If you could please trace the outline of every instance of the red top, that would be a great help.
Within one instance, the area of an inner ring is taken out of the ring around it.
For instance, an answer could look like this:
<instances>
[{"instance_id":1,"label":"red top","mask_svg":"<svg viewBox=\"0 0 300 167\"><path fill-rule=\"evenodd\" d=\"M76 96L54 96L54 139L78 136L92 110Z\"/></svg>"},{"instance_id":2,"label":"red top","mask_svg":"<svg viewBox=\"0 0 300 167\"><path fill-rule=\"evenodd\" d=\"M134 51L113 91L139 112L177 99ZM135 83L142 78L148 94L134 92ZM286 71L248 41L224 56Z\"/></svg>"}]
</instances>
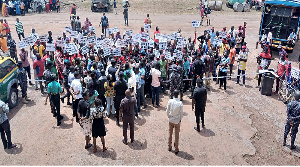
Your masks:
<instances>
[{"instance_id":1,"label":"red top","mask_svg":"<svg viewBox=\"0 0 300 167\"><path fill-rule=\"evenodd\" d=\"M259 55L263 58L267 59L271 59L271 54L269 53L265 54L267 53L262 53Z\"/></svg>"},{"instance_id":2,"label":"red top","mask_svg":"<svg viewBox=\"0 0 300 167\"><path fill-rule=\"evenodd\" d=\"M159 41L158 39L155 39L155 34L158 34L156 33L160 34L160 31L154 31L154 40L157 44Z\"/></svg>"},{"instance_id":3,"label":"red top","mask_svg":"<svg viewBox=\"0 0 300 167\"><path fill-rule=\"evenodd\" d=\"M201 16L204 16L204 9L202 7L201 12Z\"/></svg>"},{"instance_id":4,"label":"red top","mask_svg":"<svg viewBox=\"0 0 300 167\"><path fill-rule=\"evenodd\" d=\"M39 74L36 74L40 77L43 76L44 70L45 70L44 65L44 60L43 59L39 60L36 59L33 64L33 67L35 70L38 65L39 69Z\"/></svg>"},{"instance_id":5,"label":"red top","mask_svg":"<svg viewBox=\"0 0 300 167\"><path fill-rule=\"evenodd\" d=\"M282 76L284 73L286 66L280 63L278 63L278 69L277 74L280 76Z\"/></svg>"}]
</instances>

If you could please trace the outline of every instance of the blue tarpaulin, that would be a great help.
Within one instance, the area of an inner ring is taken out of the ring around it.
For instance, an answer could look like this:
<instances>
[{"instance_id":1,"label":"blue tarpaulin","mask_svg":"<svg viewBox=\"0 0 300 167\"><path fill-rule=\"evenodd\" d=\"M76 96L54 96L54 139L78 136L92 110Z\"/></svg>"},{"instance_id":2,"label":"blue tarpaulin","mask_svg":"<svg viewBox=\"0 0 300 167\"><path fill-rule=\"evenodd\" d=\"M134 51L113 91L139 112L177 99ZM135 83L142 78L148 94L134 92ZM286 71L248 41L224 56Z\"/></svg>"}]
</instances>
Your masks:
<instances>
[{"instance_id":1,"label":"blue tarpaulin","mask_svg":"<svg viewBox=\"0 0 300 167\"><path fill-rule=\"evenodd\" d=\"M298 0L266 0L265 3L265 4L280 5L288 6L293 7L300 7L300 1Z\"/></svg>"}]
</instances>

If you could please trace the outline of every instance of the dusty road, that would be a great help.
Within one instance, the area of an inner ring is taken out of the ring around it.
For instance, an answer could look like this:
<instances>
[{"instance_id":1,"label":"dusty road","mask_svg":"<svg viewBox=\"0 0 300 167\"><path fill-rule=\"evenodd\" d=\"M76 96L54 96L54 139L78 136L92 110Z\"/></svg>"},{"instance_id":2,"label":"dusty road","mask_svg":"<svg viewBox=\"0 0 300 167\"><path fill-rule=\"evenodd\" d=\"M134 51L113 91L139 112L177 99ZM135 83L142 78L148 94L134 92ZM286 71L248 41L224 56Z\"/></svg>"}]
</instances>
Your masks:
<instances>
[{"instance_id":1,"label":"dusty road","mask_svg":"<svg viewBox=\"0 0 300 167\"><path fill-rule=\"evenodd\" d=\"M114 119L105 119L107 131L106 142L109 149L104 153L100 152L92 153L92 149L84 150L84 137L80 131L80 126L73 120L71 108L64 104L61 108L64 119L60 127L56 127L56 122L50 112L50 106L44 106L45 96L41 95L39 91L35 91L33 87L29 87L28 96L34 100L25 106L21 103L8 114L11 126L12 136L12 141L17 144L18 148L11 150L0 150L0 165L290 165L299 164L299 158L284 151L281 146L284 127L286 106L274 96L262 96L256 87L257 82L252 74L246 78L246 88L235 84L235 78L228 82L228 89L225 93L212 82L213 88L209 93L205 116L206 128L199 133L194 130L195 122L194 114L191 108L191 101L188 97L188 92L184 98L184 116L181 127L179 147L180 151L177 156L167 151L168 127L168 120L165 112L168 99L167 95L161 98L161 106L158 110L150 107L140 113L141 120L135 120L135 136L136 142L127 146L122 143L122 129L116 126ZM121 32L132 29L136 34L142 25L147 13L150 13L154 28L158 24L162 33L172 33L181 27L183 36L194 36L194 30L191 26L191 21L200 19L196 9L186 10L189 6L179 6L178 1L173 7L169 1L165 1L166 5L163 7L151 8L160 1L154 0L149 6L141 0L135 0L129 11L129 27L125 27L120 8L118 16L108 12L111 27L119 27ZM246 31L246 41L250 50L246 73L254 73L256 68L256 56L261 50L254 50L260 22L261 13L253 11L249 13L235 13L228 9L224 11L212 13L212 24L209 28L205 26L197 29L199 33L214 26L216 30L233 25L237 27L245 21L248 23ZM64 27L69 25L69 8L60 13L42 14L30 14L20 18L25 28L25 36L30 35L30 29L34 27L39 35L47 34L48 29L52 31L55 38L64 31ZM82 21L88 17L96 28L96 34L100 32L98 25L101 17L101 13L92 13L88 10L89 2L82 2L77 11ZM12 28L12 34L15 40L18 41L13 25L16 17L8 17L7 19ZM274 69L278 61L277 57L271 64ZM289 58L295 61L296 52ZM177 8L182 8L183 12L176 12ZM299 138L295 144L300 145ZM195 4L187 3L190 7ZM233 73L237 73L236 67ZM146 103L151 104L150 99ZM101 146L100 140L97 144Z\"/></svg>"}]
</instances>

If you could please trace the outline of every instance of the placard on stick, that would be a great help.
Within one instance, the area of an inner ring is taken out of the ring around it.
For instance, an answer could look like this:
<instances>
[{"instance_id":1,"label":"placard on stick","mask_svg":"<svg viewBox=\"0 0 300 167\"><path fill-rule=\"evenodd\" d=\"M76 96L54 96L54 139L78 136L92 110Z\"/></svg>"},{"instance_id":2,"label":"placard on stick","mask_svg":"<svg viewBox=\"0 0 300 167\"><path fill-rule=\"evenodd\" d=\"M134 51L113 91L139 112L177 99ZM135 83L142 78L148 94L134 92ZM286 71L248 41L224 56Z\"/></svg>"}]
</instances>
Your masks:
<instances>
[{"instance_id":1,"label":"placard on stick","mask_svg":"<svg viewBox=\"0 0 300 167\"><path fill-rule=\"evenodd\" d=\"M192 21L192 27L199 27L200 25L200 21L194 21L196 20Z\"/></svg>"},{"instance_id":2,"label":"placard on stick","mask_svg":"<svg viewBox=\"0 0 300 167\"><path fill-rule=\"evenodd\" d=\"M89 51L89 46L87 45L83 45L85 46L81 47L81 52L83 55L88 53Z\"/></svg>"},{"instance_id":3,"label":"placard on stick","mask_svg":"<svg viewBox=\"0 0 300 167\"><path fill-rule=\"evenodd\" d=\"M72 31L72 27L70 26L66 26L65 28L66 32L70 32L69 33Z\"/></svg>"},{"instance_id":4,"label":"placard on stick","mask_svg":"<svg viewBox=\"0 0 300 167\"><path fill-rule=\"evenodd\" d=\"M96 44L96 36L89 36L87 40L88 40L88 44Z\"/></svg>"},{"instance_id":5,"label":"placard on stick","mask_svg":"<svg viewBox=\"0 0 300 167\"><path fill-rule=\"evenodd\" d=\"M47 43L46 44L46 51L53 51L54 53L55 49L55 44Z\"/></svg>"},{"instance_id":6,"label":"placard on stick","mask_svg":"<svg viewBox=\"0 0 300 167\"><path fill-rule=\"evenodd\" d=\"M43 35L39 36L39 38L40 42L45 43L47 42L48 38L48 36L46 35Z\"/></svg>"},{"instance_id":7,"label":"placard on stick","mask_svg":"<svg viewBox=\"0 0 300 167\"><path fill-rule=\"evenodd\" d=\"M115 33L119 32L119 31L118 27L114 27L116 28L113 28L113 33Z\"/></svg>"},{"instance_id":8,"label":"placard on stick","mask_svg":"<svg viewBox=\"0 0 300 167\"><path fill-rule=\"evenodd\" d=\"M144 30L150 30L151 25L149 24L144 23Z\"/></svg>"},{"instance_id":9,"label":"placard on stick","mask_svg":"<svg viewBox=\"0 0 300 167\"><path fill-rule=\"evenodd\" d=\"M91 26L89 26L89 31L91 32L95 32L95 27Z\"/></svg>"},{"instance_id":10,"label":"placard on stick","mask_svg":"<svg viewBox=\"0 0 300 167\"><path fill-rule=\"evenodd\" d=\"M71 31L70 36L72 38L78 38L78 32L76 31Z\"/></svg>"},{"instance_id":11,"label":"placard on stick","mask_svg":"<svg viewBox=\"0 0 300 167\"><path fill-rule=\"evenodd\" d=\"M18 43L19 47L19 49L22 49L27 47L29 45L23 41L19 41Z\"/></svg>"},{"instance_id":12,"label":"placard on stick","mask_svg":"<svg viewBox=\"0 0 300 167\"><path fill-rule=\"evenodd\" d=\"M62 40L58 40L57 39L56 44L58 47L63 47L64 49L65 45L65 42Z\"/></svg>"}]
</instances>

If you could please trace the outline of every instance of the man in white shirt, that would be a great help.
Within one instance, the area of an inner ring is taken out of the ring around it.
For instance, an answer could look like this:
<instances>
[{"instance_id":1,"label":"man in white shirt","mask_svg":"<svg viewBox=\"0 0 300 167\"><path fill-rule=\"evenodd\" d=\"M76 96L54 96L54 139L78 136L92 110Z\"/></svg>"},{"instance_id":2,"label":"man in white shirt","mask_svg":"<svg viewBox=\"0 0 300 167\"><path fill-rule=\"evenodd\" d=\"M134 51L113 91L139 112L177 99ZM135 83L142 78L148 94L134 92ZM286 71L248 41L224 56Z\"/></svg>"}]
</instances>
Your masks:
<instances>
[{"instance_id":1,"label":"man in white shirt","mask_svg":"<svg viewBox=\"0 0 300 167\"><path fill-rule=\"evenodd\" d=\"M156 63L155 66L155 68L152 68L150 74L151 72L152 78L152 85L151 83L152 91L152 101L153 107L154 107L158 108L159 106L159 94L160 90L161 76L161 72L159 70L160 66L159 63ZM155 107L154 103L156 99L156 105Z\"/></svg>"},{"instance_id":2,"label":"man in white shirt","mask_svg":"<svg viewBox=\"0 0 300 167\"><path fill-rule=\"evenodd\" d=\"M75 72L74 74L75 78L72 82L70 86L70 92L75 100L74 102L73 100L73 117L76 117L76 122L79 122L79 120L77 112L78 105L79 101L83 98L82 95L82 87L80 79L81 77L79 73L80 72Z\"/></svg>"},{"instance_id":3,"label":"man in white shirt","mask_svg":"<svg viewBox=\"0 0 300 167\"><path fill-rule=\"evenodd\" d=\"M175 129L175 144L174 142L175 150L175 154L178 154L179 150L178 148L179 138L180 126L181 120L183 116L183 103L178 99L179 91L177 90L176 89L173 93L175 98L169 100L168 103L166 112L169 119L169 131L168 150L171 151L172 149L172 137L174 127Z\"/></svg>"},{"instance_id":4,"label":"man in white shirt","mask_svg":"<svg viewBox=\"0 0 300 167\"><path fill-rule=\"evenodd\" d=\"M70 67L70 72L68 76L68 84L70 87L72 82L75 78L74 74L75 70L75 67L73 66Z\"/></svg>"}]
</instances>

